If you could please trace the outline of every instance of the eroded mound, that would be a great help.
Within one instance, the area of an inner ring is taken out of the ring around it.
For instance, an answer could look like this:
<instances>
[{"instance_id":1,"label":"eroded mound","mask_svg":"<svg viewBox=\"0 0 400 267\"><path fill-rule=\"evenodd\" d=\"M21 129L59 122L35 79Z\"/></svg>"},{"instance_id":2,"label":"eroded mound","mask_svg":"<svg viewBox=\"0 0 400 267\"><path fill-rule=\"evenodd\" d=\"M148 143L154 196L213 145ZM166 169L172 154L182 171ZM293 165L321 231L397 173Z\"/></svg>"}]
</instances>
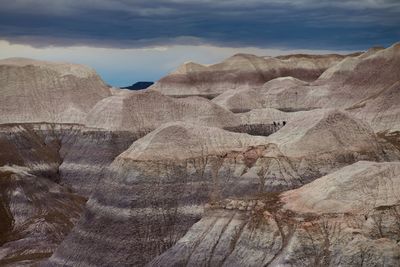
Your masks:
<instances>
[{"instance_id":1,"label":"eroded mound","mask_svg":"<svg viewBox=\"0 0 400 267\"><path fill-rule=\"evenodd\" d=\"M182 99L176 99L165 96L158 92L152 91L145 91L141 92L124 92L101 100L88 114L86 125L90 127L107 129L112 130L118 130L138 132L143 135L153 130L164 123L178 121L186 121L203 125L220 127L240 125L240 121L230 112L203 98L197 97L193 97Z\"/></svg>"},{"instance_id":2,"label":"eroded mound","mask_svg":"<svg viewBox=\"0 0 400 267\"><path fill-rule=\"evenodd\" d=\"M328 55L309 57L289 57L285 58L263 57L259 57L247 54L237 54L217 64L207 66L194 63L186 63L180 67L176 71L161 79L150 88L161 92L164 94L179 97L193 95L197 95L212 98L231 89L244 89L259 86L268 81L277 77L292 76L304 80L311 81L317 79L320 74L328 68L341 60L345 56L333 55Z\"/></svg>"},{"instance_id":3,"label":"eroded mound","mask_svg":"<svg viewBox=\"0 0 400 267\"><path fill-rule=\"evenodd\" d=\"M392 206L400 203L400 162L386 162L382 163L362 161L343 168L326 176L320 178L298 189L284 193L282 199L285 203L285 207L294 211L299 212L330 213L361 213L381 207Z\"/></svg>"},{"instance_id":4,"label":"eroded mound","mask_svg":"<svg viewBox=\"0 0 400 267\"><path fill-rule=\"evenodd\" d=\"M112 94L109 89L93 69L80 65L64 63L55 63L39 61L27 59L6 59L0 61L0 100L1 112L0 123L52 122L63 123L83 123L87 112L100 100Z\"/></svg>"}]
</instances>

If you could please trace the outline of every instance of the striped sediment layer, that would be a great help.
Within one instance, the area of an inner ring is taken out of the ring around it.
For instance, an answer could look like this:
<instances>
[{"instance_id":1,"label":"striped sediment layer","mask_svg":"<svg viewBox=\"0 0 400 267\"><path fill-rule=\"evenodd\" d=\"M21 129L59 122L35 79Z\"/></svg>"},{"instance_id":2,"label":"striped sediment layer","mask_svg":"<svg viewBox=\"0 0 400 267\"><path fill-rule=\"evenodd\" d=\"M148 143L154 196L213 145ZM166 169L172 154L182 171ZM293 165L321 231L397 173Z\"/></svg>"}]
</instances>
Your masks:
<instances>
[{"instance_id":1,"label":"striped sediment layer","mask_svg":"<svg viewBox=\"0 0 400 267\"><path fill-rule=\"evenodd\" d=\"M342 60L346 56L336 55L309 56L295 57L288 56L283 58L265 57L258 57L253 55L243 54L237 54L219 63L207 66L189 62L182 65L175 71L161 79L150 88L161 92L166 95L177 97L196 95L211 98L215 97L231 89L241 89L257 87L274 78L286 76L291 76L308 81L312 81L316 79L328 68Z\"/></svg>"},{"instance_id":2,"label":"striped sediment layer","mask_svg":"<svg viewBox=\"0 0 400 267\"><path fill-rule=\"evenodd\" d=\"M86 198L70 192L70 190L59 185L48 178L29 173L30 169L26 167L13 165L0 167L0 214L1 218L0 229L0 265L9 266L20 266L25 265L29 266L49 257L60 243L70 231L79 218L86 202Z\"/></svg>"},{"instance_id":3,"label":"striped sediment layer","mask_svg":"<svg viewBox=\"0 0 400 267\"><path fill-rule=\"evenodd\" d=\"M0 184L0 211L1 215L0 232L0 264L21 265L30 265L49 257L79 219L86 202L91 193L101 181L104 169L137 138L133 133L125 132L116 132L94 129L87 129L80 125L56 124L8 124L0 126Z\"/></svg>"},{"instance_id":4,"label":"striped sediment layer","mask_svg":"<svg viewBox=\"0 0 400 267\"><path fill-rule=\"evenodd\" d=\"M375 265L381 262L388 266L397 266L400 258L400 248L397 241L400 236L398 225L400 210L399 201L400 163L396 162L377 163L364 161L350 165L301 187L281 194L266 193L257 197L243 199L227 199L209 206L202 219L191 227L184 237L164 253L150 262L147 266L276 266L288 265L321 266L342 266Z\"/></svg>"},{"instance_id":5,"label":"striped sediment layer","mask_svg":"<svg viewBox=\"0 0 400 267\"><path fill-rule=\"evenodd\" d=\"M202 217L206 203L218 203L228 197L237 198L250 197L297 188L309 181L365 158L377 161L389 160L388 155L382 152L383 147L378 141L372 130L367 126L345 113L333 110L319 110L314 116L306 115L290 122L277 132L269 137L257 137L244 134L228 132L218 128L191 125L187 123L171 123L163 126L135 142L114 160L104 178L90 198L82 218L73 230L44 266L74 266L82 264L100 266L127 265L144 265L173 245L181 238L192 225ZM313 134L317 134L323 130L330 143L317 142ZM336 134L344 127L352 133L351 140ZM300 124L307 129L294 135L289 134ZM313 139L312 152L305 149L293 150L293 148L309 145ZM261 229L257 230L270 236L269 231ZM251 205L246 205L241 211L251 209ZM299 155L297 151L304 151L304 155ZM346 142L352 142L352 148ZM251 230L247 235L252 237ZM243 250L248 249L244 244ZM231 263L235 262L233 257Z\"/></svg>"}]
</instances>

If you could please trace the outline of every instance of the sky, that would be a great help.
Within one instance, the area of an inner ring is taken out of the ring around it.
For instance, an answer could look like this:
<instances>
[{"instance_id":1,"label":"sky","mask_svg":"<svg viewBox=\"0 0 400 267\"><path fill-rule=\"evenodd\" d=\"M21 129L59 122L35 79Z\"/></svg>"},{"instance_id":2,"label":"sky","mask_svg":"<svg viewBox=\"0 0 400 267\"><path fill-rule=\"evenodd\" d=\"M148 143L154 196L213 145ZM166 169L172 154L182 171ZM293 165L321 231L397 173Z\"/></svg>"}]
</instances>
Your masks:
<instances>
[{"instance_id":1,"label":"sky","mask_svg":"<svg viewBox=\"0 0 400 267\"><path fill-rule=\"evenodd\" d=\"M185 61L193 61L204 64L215 63L236 53L249 53L263 56L296 53L346 53L365 50L373 46L388 46L400 40L400 0L196 0L69 0L0 0L0 58L20 57L85 64L94 68L108 84L115 86L126 86L138 81L155 81L173 70Z\"/></svg>"}]
</instances>

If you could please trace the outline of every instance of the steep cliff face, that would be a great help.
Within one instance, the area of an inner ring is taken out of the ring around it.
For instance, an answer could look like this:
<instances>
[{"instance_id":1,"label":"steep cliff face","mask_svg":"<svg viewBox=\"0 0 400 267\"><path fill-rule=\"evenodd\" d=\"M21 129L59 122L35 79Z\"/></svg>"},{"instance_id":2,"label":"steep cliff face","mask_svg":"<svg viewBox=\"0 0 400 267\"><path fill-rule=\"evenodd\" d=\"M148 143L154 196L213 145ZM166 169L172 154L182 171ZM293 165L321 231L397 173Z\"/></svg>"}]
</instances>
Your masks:
<instances>
[{"instance_id":1,"label":"steep cliff face","mask_svg":"<svg viewBox=\"0 0 400 267\"><path fill-rule=\"evenodd\" d=\"M47 177L53 181L62 184L87 197L96 186L100 178L103 169L107 167L118 155L130 146L137 137L134 133L128 132L110 131L86 128L79 125L53 124L13 124L11 125L0 125L0 143L3 149L0 152L0 165L15 165L27 167L31 173Z\"/></svg>"},{"instance_id":2,"label":"steep cliff face","mask_svg":"<svg viewBox=\"0 0 400 267\"><path fill-rule=\"evenodd\" d=\"M12 266L31 265L51 256L54 250L70 231L80 217L87 199L101 181L104 169L123 151L135 140L134 134L130 133L90 130L78 125L40 124L14 124L0 126L0 213L1 217L0 230L0 264Z\"/></svg>"},{"instance_id":3,"label":"steep cliff face","mask_svg":"<svg viewBox=\"0 0 400 267\"><path fill-rule=\"evenodd\" d=\"M0 265L13 266L31 265L49 257L58 245L70 231L78 219L85 203L86 199L78 195L74 194L45 177L37 176L29 173L29 168L14 165L10 166L6 166L0 167L0 213L1 217L0 230Z\"/></svg>"},{"instance_id":4,"label":"steep cliff face","mask_svg":"<svg viewBox=\"0 0 400 267\"><path fill-rule=\"evenodd\" d=\"M85 66L65 63L55 63L16 58L17 59L10 59L0 60L0 85L1 93L0 102L2 115L0 119L0 123L52 122L65 123L83 123L87 112L101 99L110 95L109 89L95 72L95 71Z\"/></svg>"},{"instance_id":5,"label":"steep cliff face","mask_svg":"<svg viewBox=\"0 0 400 267\"><path fill-rule=\"evenodd\" d=\"M291 76L304 80L312 81L318 78L322 72L344 58L344 56L336 55L310 56L305 55L301 56L289 56L277 58L271 57L258 57L253 55L243 54L237 54L227 59L220 63L208 66L198 64L190 62L183 65L176 71L161 79L150 88L161 92L166 95L181 97L183 96L196 95L212 98L221 94L230 89L242 89L260 86L264 83L276 77Z\"/></svg>"}]
</instances>

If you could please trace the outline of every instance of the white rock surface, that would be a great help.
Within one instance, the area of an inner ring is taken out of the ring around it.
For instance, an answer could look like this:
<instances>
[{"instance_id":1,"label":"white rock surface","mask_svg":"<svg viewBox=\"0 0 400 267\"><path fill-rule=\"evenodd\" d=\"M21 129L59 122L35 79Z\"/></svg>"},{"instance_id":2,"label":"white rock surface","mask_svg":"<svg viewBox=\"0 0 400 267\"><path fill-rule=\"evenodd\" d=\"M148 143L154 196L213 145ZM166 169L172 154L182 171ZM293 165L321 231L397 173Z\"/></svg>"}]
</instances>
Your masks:
<instances>
[{"instance_id":1,"label":"white rock surface","mask_svg":"<svg viewBox=\"0 0 400 267\"><path fill-rule=\"evenodd\" d=\"M95 72L93 69L80 65L64 63L56 63L16 58L18 59L10 59L0 60L0 110L1 112L0 123L37 122L78 123L83 123L87 112L100 100L111 94L109 89Z\"/></svg>"},{"instance_id":2,"label":"white rock surface","mask_svg":"<svg viewBox=\"0 0 400 267\"><path fill-rule=\"evenodd\" d=\"M377 138L372 129L365 123L342 111L333 109L320 109L316 110L294 113L285 127L267 138L270 142L278 144L279 149L287 156L297 158L314 156L318 157L324 155L330 157L338 153L349 151L362 153L367 151L380 153Z\"/></svg>"},{"instance_id":3,"label":"white rock surface","mask_svg":"<svg viewBox=\"0 0 400 267\"><path fill-rule=\"evenodd\" d=\"M87 116L86 125L90 127L112 130L134 131L135 132L148 133L164 123L178 121L185 121L198 124L218 127L235 126L240 124L240 120L231 112L222 108L206 99L199 97L193 97L178 99L172 98L155 91L145 90L147 91L141 91L121 92L110 97L104 99L97 103Z\"/></svg>"},{"instance_id":4,"label":"white rock surface","mask_svg":"<svg viewBox=\"0 0 400 267\"><path fill-rule=\"evenodd\" d=\"M316 180L297 189L287 192L282 195L282 199L285 204L285 208L298 212L327 213L357 213L364 212L383 206L400 205L400 162L386 162L380 163L364 161L360 161Z\"/></svg>"},{"instance_id":5,"label":"white rock surface","mask_svg":"<svg viewBox=\"0 0 400 267\"><path fill-rule=\"evenodd\" d=\"M242 150L250 146L254 146L262 144L266 144L266 137L251 136L246 134L229 132L218 128L201 126L180 122L166 123L149 134L133 143L131 147L120 155L116 160L123 159L128 159L136 161L151 161L174 160L181 160L206 156L217 155L221 155L229 151Z\"/></svg>"},{"instance_id":6,"label":"white rock surface","mask_svg":"<svg viewBox=\"0 0 400 267\"><path fill-rule=\"evenodd\" d=\"M265 107L265 105L262 97L257 90L253 89L231 89L226 91L211 101L225 108L237 113L241 112L245 112L254 109L259 109Z\"/></svg>"},{"instance_id":7,"label":"white rock surface","mask_svg":"<svg viewBox=\"0 0 400 267\"><path fill-rule=\"evenodd\" d=\"M261 109L252 109L251 111L244 113L238 114L242 122L242 124L270 124L277 123L279 122L282 126L283 122L283 121L288 122L297 113L293 113L283 112L276 109L270 108L265 108Z\"/></svg>"}]
</instances>

